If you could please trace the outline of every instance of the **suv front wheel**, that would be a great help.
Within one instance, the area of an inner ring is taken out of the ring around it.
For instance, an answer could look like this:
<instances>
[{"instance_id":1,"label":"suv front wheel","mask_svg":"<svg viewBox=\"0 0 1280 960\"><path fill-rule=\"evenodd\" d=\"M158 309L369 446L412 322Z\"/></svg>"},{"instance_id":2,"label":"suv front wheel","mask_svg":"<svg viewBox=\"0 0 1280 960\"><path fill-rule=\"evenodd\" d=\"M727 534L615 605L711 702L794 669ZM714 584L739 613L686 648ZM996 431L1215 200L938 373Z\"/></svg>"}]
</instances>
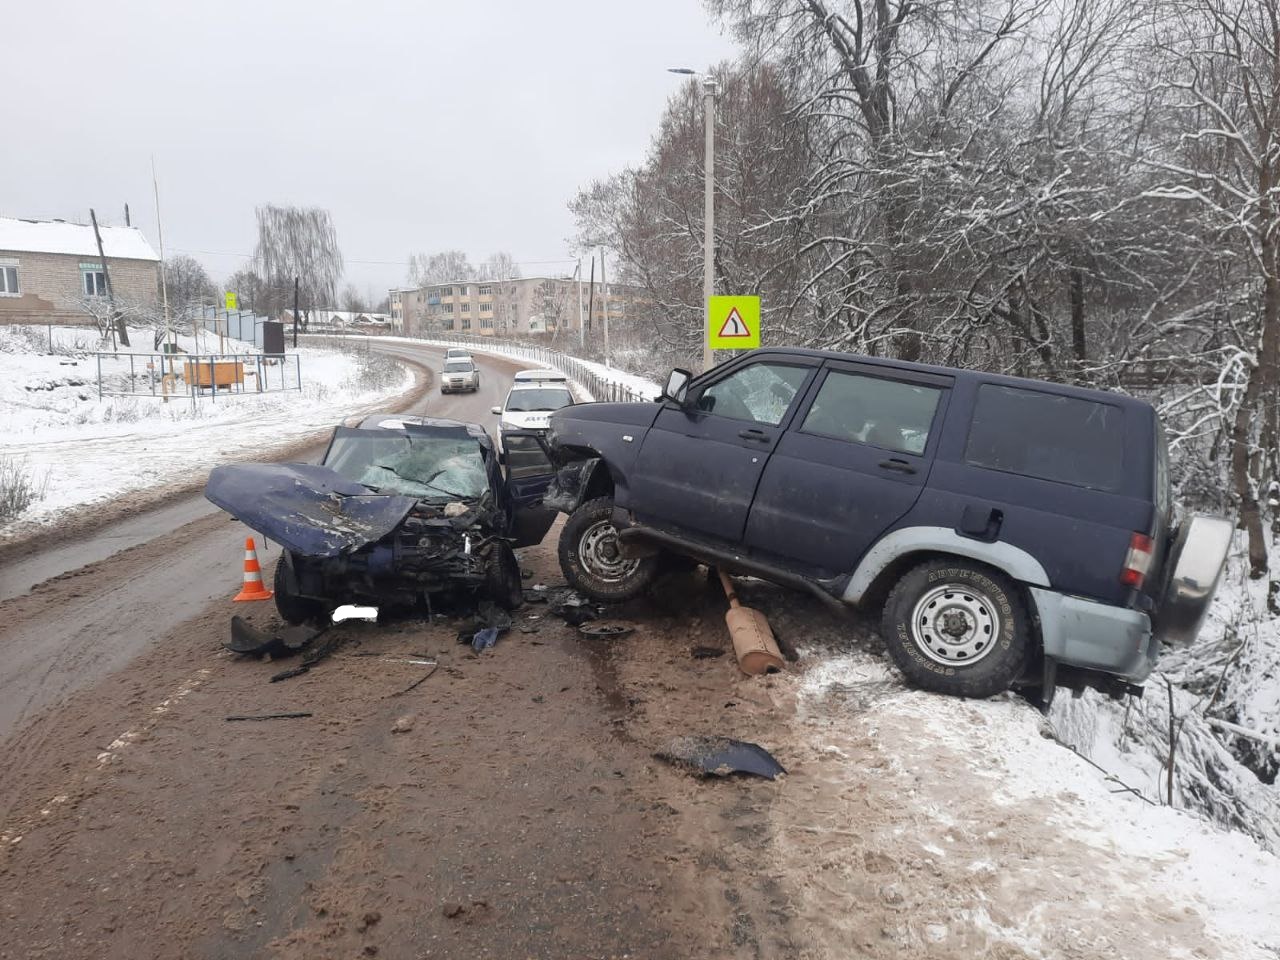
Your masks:
<instances>
[{"instance_id":1,"label":"suv front wheel","mask_svg":"<svg viewBox=\"0 0 1280 960\"><path fill-rule=\"evenodd\" d=\"M584 502L567 518L559 538L558 551L561 568L569 584L593 600L602 601L619 601L633 598L645 590L654 578L657 568L657 557L628 558L623 556L617 531L612 522L613 499L606 497Z\"/></svg>"},{"instance_id":2,"label":"suv front wheel","mask_svg":"<svg viewBox=\"0 0 1280 960\"><path fill-rule=\"evenodd\" d=\"M1022 674L1030 652L1030 620L1021 594L1007 578L989 568L963 560L939 559L916 566L898 581L885 604L881 631L892 658L911 683L923 689L965 697L985 698L1008 689Z\"/></svg>"}]
</instances>

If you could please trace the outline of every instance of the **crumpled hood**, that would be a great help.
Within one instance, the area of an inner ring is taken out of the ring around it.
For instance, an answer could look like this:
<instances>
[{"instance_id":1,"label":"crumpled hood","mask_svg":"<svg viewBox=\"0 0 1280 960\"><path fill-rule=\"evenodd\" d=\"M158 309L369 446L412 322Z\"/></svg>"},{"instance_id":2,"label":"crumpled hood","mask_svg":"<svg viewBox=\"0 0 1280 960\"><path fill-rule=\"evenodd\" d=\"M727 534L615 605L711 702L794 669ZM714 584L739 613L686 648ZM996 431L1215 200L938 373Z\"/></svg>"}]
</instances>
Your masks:
<instances>
[{"instance_id":1,"label":"crumpled hood","mask_svg":"<svg viewBox=\"0 0 1280 960\"><path fill-rule=\"evenodd\" d=\"M206 498L264 536L299 556L328 558L352 552L377 541L396 530L417 502L415 497L374 493L325 466L294 463L290 464L246 464L219 466L211 471L205 490Z\"/></svg>"}]
</instances>

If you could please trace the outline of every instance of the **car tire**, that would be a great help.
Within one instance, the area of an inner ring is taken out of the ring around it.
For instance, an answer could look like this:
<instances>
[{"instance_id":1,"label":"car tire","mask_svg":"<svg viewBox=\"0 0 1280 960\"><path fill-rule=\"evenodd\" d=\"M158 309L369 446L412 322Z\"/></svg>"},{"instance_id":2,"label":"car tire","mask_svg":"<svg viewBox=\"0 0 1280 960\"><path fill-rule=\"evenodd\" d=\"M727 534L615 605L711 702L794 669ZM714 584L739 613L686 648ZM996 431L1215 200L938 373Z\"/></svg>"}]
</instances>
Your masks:
<instances>
[{"instance_id":1,"label":"car tire","mask_svg":"<svg viewBox=\"0 0 1280 960\"><path fill-rule=\"evenodd\" d=\"M294 625L322 619L325 612L323 604L316 600L299 596L290 588L288 567L290 561L287 555L282 555L276 566L273 579L274 598L277 610L281 618L288 623Z\"/></svg>"},{"instance_id":2,"label":"car tire","mask_svg":"<svg viewBox=\"0 0 1280 960\"><path fill-rule=\"evenodd\" d=\"M658 570L658 558L654 556L630 559L620 557L617 532L612 523L613 499L606 497L582 503L567 519L560 534L558 552L561 569L570 585L591 599L599 601L622 601L638 596L651 584Z\"/></svg>"},{"instance_id":3,"label":"car tire","mask_svg":"<svg viewBox=\"0 0 1280 960\"><path fill-rule=\"evenodd\" d=\"M912 684L923 689L962 697L983 698L1005 691L1023 675L1031 652L1032 628L1025 601L1019 589L1005 576L980 564L958 559L939 559L924 563L908 571L893 588L884 606L881 632L892 659Z\"/></svg>"},{"instance_id":4,"label":"car tire","mask_svg":"<svg viewBox=\"0 0 1280 960\"><path fill-rule=\"evenodd\" d=\"M494 545L495 556L487 572L487 583L489 595L495 603L509 610L517 609L523 602L523 582L519 565L511 546L504 541Z\"/></svg>"}]
</instances>

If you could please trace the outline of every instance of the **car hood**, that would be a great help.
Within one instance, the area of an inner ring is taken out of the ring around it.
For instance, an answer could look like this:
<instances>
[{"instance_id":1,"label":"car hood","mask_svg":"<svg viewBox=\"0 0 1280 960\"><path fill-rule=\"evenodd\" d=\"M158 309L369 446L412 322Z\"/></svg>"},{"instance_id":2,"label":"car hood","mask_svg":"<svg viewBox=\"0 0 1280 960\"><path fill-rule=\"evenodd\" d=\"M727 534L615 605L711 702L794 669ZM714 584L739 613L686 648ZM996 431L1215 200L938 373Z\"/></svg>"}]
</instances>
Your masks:
<instances>
[{"instance_id":1,"label":"car hood","mask_svg":"<svg viewBox=\"0 0 1280 960\"><path fill-rule=\"evenodd\" d=\"M205 490L206 498L256 531L299 556L329 558L352 552L384 538L398 527L418 501L412 496L373 493L323 465L295 464L249 464L218 466L211 471Z\"/></svg>"}]
</instances>

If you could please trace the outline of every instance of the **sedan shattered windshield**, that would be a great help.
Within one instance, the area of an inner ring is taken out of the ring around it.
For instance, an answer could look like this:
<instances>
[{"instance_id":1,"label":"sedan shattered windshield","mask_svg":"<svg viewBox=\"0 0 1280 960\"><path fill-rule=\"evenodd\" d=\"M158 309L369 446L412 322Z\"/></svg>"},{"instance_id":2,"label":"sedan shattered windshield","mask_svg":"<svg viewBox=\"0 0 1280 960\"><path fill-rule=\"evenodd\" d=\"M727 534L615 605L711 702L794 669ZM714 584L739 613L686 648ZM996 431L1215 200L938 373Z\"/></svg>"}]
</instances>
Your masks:
<instances>
[{"instance_id":1,"label":"sedan shattered windshield","mask_svg":"<svg viewBox=\"0 0 1280 960\"><path fill-rule=\"evenodd\" d=\"M372 490L406 495L424 499L478 499L488 490L489 485L480 448L474 439L354 430L338 430L323 463L345 477Z\"/></svg>"}]
</instances>

